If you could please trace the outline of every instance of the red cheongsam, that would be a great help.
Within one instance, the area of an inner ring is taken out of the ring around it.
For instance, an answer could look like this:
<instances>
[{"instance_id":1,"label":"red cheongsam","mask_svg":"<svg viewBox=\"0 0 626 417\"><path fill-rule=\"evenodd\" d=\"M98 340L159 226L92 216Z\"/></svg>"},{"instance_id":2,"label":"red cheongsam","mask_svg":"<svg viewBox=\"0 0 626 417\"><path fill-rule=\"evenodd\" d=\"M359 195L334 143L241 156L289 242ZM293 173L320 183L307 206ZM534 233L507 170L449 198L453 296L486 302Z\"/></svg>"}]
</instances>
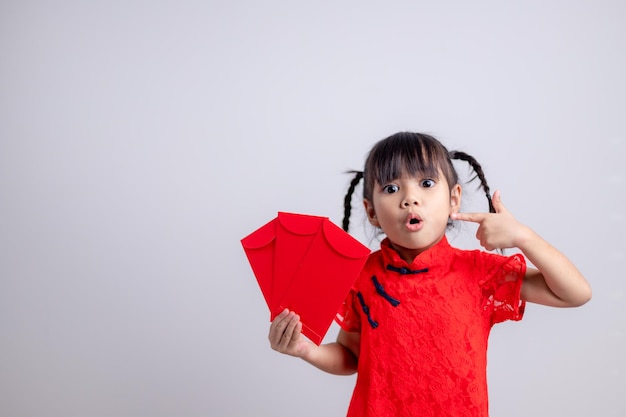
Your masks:
<instances>
[{"instance_id":1,"label":"red cheongsam","mask_svg":"<svg viewBox=\"0 0 626 417\"><path fill-rule=\"evenodd\" d=\"M487 370L487 348L490 329L497 322L522 319L525 303L520 297L520 288L526 269L525 258L520 253L509 257L477 250L470 251L452 248L445 237L439 243L420 254L410 265L402 260L386 238L381 244L381 249L371 254L335 320L346 331L356 331L361 333L357 380L348 411L348 417L421 416L488 417Z\"/></svg>"}]
</instances>

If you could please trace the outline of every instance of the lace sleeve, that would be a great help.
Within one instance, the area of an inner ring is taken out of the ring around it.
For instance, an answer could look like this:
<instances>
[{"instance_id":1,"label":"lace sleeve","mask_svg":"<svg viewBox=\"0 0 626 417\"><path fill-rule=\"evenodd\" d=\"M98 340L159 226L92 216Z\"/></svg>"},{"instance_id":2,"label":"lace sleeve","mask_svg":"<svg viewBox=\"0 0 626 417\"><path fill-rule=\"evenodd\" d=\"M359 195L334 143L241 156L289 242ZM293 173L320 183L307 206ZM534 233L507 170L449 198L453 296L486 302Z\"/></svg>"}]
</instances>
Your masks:
<instances>
[{"instance_id":1,"label":"lace sleeve","mask_svg":"<svg viewBox=\"0 0 626 417\"><path fill-rule=\"evenodd\" d=\"M355 290L351 288L350 292L340 307L336 315L335 320L343 330L350 332L359 331L361 326L360 319L355 303Z\"/></svg>"},{"instance_id":2,"label":"lace sleeve","mask_svg":"<svg viewBox=\"0 0 626 417\"><path fill-rule=\"evenodd\" d=\"M525 306L525 301L521 299L520 290L526 270L526 265L525 258L520 253L509 257L504 257L498 256L492 259L496 261L480 283L482 289L485 302L484 307L491 317L491 325L508 320L512 320L517 321L522 319Z\"/></svg>"}]
</instances>

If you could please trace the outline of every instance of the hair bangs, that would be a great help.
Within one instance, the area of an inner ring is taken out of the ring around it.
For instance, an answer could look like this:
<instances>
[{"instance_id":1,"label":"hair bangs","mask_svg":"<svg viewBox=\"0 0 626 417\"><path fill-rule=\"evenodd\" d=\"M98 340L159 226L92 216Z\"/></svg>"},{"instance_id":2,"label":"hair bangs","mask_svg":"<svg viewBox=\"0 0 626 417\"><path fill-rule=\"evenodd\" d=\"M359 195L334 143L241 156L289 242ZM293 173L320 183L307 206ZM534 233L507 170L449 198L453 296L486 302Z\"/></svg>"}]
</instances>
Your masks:
<instances>
[{"instance_id":1,"label":"hair bangs","mask_svg":"<svg viewBox=\"0 0 626 417\"><path fill-rule=\"evenodd\" d=\"M439 152L421 141L414 138L398 138L403 140L391 141L385 144L377 151L378 155L372 159L374 163L372 167L372 175L379 184L386 184L398 178L405 177L423 177L432 178L438 180L441 170L447 165L447 155Z\"/></svg>"},{"instance_id":2,"label":"hair bangs","mask_svg":"<svg viewBox=\"0 0 626 417\"><path fill-rule=\"evenodd\" d=\"M439 180L440 174L444 176L448 182L450 187L456 183L456 174L452 168L447 149L433 137L425 134L406 132L399 132L377 143L372 149L366 161L364 172L364 197L368 199L372 197L371 193L375 183L386 184L398 178L405 177L421 177Z\"/></svg>"}]
</instances>

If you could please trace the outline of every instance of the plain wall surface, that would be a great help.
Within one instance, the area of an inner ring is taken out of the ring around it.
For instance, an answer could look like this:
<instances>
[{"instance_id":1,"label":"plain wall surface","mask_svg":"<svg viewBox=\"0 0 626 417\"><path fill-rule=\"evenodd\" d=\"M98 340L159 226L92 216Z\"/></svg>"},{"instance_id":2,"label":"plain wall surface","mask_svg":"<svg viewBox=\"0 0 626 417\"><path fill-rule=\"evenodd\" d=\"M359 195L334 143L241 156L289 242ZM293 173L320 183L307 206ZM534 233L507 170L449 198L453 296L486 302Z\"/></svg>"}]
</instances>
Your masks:
<instances>
[{"instance_id":1,"label":"plain wall surface","mask_svg":"<svg viewBox=\"0 0 626 417\"><path fill-rule=\"evenodd\" d=\"M483 165L492 190L501 189L505 207L572 259L594 287L593 301L578 309L554 309L529 304L522 322L499 324L491 333L488 370L492 416L626 416L626 295L623 267L625 261L626 121L626 3L622 1L316 1L106 1L0 1L0 415L4 417L345 416L355 378L327 375L303 362L271 351L267 338L270 316L239 241L283 210L325 216L340 224L348 169L361 169L366 153L376 141L403 129L431 133L449 147L473 154ZM358 189L354 202L353 235L375 248L360 205ZM453 244L478 248L471 225L459 225L449 235ZM484 197L472 183L464 188L464 209L484 210ZM325 341L333 341L338 327L333 324Z\"/></svg>"}]
</instances>

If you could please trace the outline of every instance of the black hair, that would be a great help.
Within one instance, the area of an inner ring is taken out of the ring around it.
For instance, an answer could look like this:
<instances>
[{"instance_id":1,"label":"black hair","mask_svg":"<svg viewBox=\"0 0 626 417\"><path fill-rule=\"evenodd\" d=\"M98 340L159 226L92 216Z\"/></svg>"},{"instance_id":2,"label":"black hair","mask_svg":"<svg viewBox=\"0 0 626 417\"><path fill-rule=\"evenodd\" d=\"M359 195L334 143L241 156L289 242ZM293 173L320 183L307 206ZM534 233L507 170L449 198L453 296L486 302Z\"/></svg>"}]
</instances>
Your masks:
<instances>
[{"instance_id":1,"label":"black hair","mask_svg":"<svg viewBox=\"0 0 626 417\"><path fill-rule=\"evenodd\" d=\"M347 171L355 175L344 199L344 215L342 225L344 231L348 232L351 209L351 200L355 189L360 180L364 178L363 197L372 201L373 188L375 183L384 184L404 175L414 176L418 175L437 179L442 172L451 190L459 182L457 173L451 160L460 160L468 163L476 175L469 180L472 181L478 178L487 198L490 212L495 212L491 198L490 190L481 166L476 159L464 152L458 151L448 151L446 147L434 137L424 133L406 132L399 132L377 142L369 152L363 171Z\"/></svg>"}]
</instances>

